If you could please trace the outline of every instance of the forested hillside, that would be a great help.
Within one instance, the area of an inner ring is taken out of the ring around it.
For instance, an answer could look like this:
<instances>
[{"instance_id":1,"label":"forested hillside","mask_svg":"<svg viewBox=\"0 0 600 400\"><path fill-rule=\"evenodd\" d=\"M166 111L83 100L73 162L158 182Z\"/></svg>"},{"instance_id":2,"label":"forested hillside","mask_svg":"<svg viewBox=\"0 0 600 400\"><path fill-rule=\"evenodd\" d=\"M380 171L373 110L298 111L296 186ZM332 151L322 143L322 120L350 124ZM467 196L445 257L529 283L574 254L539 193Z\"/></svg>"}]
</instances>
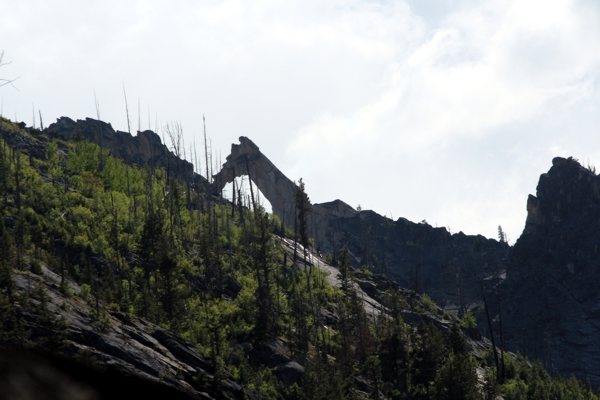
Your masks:
<instances>
[{"instance_id":1,"label":"forested hillside","mask_svg":"<svg viewBox=\"0 0 600 400\"><path fill-rule=\"evenodd\" d=\"M332 285L326 271L311 261L307 221L312 205L302 183L295 195L295 224L289 227L263 209L254 193L236 192L234 203L208 193L199 180L182 181L152 163L131 166L96 144L85 139L76 125L72 140L53 140L45 133L2 118L0 151L0 340L4 349L24 349L78 363L99 371L133 371L138 359L128 349L132 341L155 350L159 366L143 371L155 385L169 385L190 398L345 399L358 398L423 399L493 399L500 394L506 399L597 399L590 385L573 378L548 375L539 362L530 362L521 356L501 351L474 352L469 343L480 339L472 316L468 312L461 321L455 314L444 313L428 298L390 284L378 298L382 305L380 312L367 313L355 281L371 282L374 278L368 269L353 270L347 248L341 248L331 262L338 270L339 287ZM419 316L419 322L406 324L402 316L407 311ZM102 354L128 361L121 364L106 361ZM294 243L294 252L282 245L282 237ZM113 343L111 352L97 343ZM94 334L94 341L81 337Z\"/></svg>"}]
</instances>

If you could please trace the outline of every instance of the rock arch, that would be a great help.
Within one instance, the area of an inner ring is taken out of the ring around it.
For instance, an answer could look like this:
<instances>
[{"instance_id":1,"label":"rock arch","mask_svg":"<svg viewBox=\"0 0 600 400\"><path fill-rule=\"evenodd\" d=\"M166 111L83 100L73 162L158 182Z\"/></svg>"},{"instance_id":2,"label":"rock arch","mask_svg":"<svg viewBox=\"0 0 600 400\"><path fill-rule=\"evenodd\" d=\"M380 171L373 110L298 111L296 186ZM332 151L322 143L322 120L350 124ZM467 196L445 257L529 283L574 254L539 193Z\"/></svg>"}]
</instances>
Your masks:
<instances>
[{"instance_id":1,"label":"rock arch","mask_svg":"<svg viewBox=\"0 0 600 400\"><path fill-rule=\"evenodd\" d=\"M294 182L285 176L265 155L260 152L259 147L248 138L243 136L239 138L240 144L232 144L231 152L219 173L213 176L213 194L218 195L226 184L232 182L234 177L249 176L252 182L256 185L271 204L274 212L290 229L294 227L294 196L297 186ZM317 204L313 204L312 212L308 216L308 222L309 236L315 239L315 248L327 252L332 253L336 250L333 220L351 218L357 215L357 211L340 199L335 201ZM338 242L341 237L338 231Z\"/></svg>"},{"instance_id":2,"label":"rock arch","mask_svg":"<svg viewBox=\"0 0 600 400\"><path fill-rule=\"evenodd\" d=\"M287 226L293 226L294 193L297 187L295 183L288 178L262 153L257 145L245 136L240 136L240 144L232 144L231 151L221 169L213 178L213 193L220 193L227 183L231 183L233 179L244 175L249 177L255 186L256 185L271 204L274 212Z\"/></svg>"}]
</instances>

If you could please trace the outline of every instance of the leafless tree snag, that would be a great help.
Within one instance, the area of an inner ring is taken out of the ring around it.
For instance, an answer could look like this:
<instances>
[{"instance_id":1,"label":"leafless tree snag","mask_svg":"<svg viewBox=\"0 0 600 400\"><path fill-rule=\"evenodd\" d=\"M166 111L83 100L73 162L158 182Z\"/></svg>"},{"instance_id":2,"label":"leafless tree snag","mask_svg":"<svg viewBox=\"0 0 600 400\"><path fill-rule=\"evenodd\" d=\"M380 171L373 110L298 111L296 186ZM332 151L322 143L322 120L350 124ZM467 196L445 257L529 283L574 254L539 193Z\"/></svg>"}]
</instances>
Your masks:
<instances>
[{"instance_id":1,"label":"leafless tree snag","mask_svg":"<svg viewBox=\"0 0 600 400\"><path fill-rule=\"evenodd\" d=\"M12 79L8 79L0 78L0 87L11 84L9 85L13 86L16 90L16 88L13 84L19 77ZM10 62L5 63L4 61L3 63L4 51L3 51L1 52L0 53L0 67L6 65L10 64Z\"/></svg>"}]
</instances>

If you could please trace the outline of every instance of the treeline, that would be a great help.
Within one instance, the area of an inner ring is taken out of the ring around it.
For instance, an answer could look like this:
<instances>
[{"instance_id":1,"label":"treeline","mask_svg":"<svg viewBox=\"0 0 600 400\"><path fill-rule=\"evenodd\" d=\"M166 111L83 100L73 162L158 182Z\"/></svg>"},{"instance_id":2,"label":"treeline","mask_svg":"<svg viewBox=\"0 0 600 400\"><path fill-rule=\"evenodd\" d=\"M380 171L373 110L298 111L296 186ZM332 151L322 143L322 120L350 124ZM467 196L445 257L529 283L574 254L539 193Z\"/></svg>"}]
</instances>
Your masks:
<instances>
[{"instance_id":1,"label":"treeline","mask_svg":"<svg viewBox=\"0 0 600 400\"><path fill-rule=\"evenodd\" d=\"M139 316L176 333L196 344L210 356L218 380L229 370L240 383L273 399L347 399L364 397L399 399L493 399L500 393L507 399L597 399L589 385L574 379L551 379L538 362L532 364L522 357L506 356L506 377L498 383L491 354L479 361L474 358L457 321L446 335L430 324L405 325L401 311L413 307L399 292L390 289L384 299L390 313L375 316L366 314L363 302L355 288L355 276L346 247L335 256L341 288L331 287L325 273L308 262L306 250L310 244L306 221L312 207L301 180L296 197L297 221L292 230L286 229L276 217L265 212L251 191L250 196L234 186L236 202L232 203L176 181L160 168L128 166L97 145L80 139L72 142L47 141L46 159L35 159L26 149L16 150L0 140L0 343L43 349L59 349L66 321L48 307L42 284L33 289L30 295L15 292L15 274L43 275L41 264L62 276L61 291L66 296L78 296L94 307L97 330L106 330L107 311L118 311L130 317ZM286 387L274 377L271 367L249 363L244 344L257 348L280 338L288 347L292 358L304 364L303 381ZM42 315L49 333L34 339L27 335L20 320L24 310ZM275 235L290 237L303 252L287 253ZM28 135L13 123L2 118L0 129ZM74 293L68 280L76 281L81 289ZM477 377L476 368L481 366L485 376Z\"/></svg>"}]
</instances>

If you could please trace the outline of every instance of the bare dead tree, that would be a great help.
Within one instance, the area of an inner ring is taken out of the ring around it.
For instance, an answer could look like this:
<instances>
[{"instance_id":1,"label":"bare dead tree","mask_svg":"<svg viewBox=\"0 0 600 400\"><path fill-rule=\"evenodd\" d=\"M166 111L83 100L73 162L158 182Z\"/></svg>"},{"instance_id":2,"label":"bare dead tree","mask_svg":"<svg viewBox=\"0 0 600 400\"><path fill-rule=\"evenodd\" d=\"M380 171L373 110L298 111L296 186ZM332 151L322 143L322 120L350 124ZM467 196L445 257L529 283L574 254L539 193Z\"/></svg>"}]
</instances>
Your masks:
<instances>
[{"instance_id":1,"label":"bare dead tree","mask_svg":"<svg viewBox=\"0 0 600 400\"><path fill-rule=\"evenodd\" d=\"M210 170L210 174L212 183L214 183L213 178L213 156L212 143L212 139L209 138L209 155L210 159L209 160Z\"/></svg>"},{"instance_id":2,"label":"bare dead tree","mask_svg":"<svg viewBox=\"0 0 600 400\"><path fill-rule=\"evenodd\" d=\"M40 123L40 130L42 130L43 132L44 128L42 119L42 115L40 110L38 110Z\"/></svg>"},{"instance_id":3,"label":"bare dead tree","mask_svg":"<svg viewBox=\"0 0 600 400\"><path fill-rule=\"evenodd\" d=\"M222 183L222 174L219 174L219 180L218 184L220 189L220 196L222 199L223 195L223 187L224 185ZM220 169L222 166L223 165L221 161L221 153L219 149L218 160L217 171L220 171Z\"/></svg>"},{"instance_id":4,"label":"bare dead tree","mask_svg":"<svg viewBox=\"0 0 600 400\"><path fill-rule=\"evenodd\" d=\"M483 286L480 281L480 287L485 309L486 315L487 320L492 344L492 348L494 355L494 359L496 367L497 373L497 381L500 381L501 375L501 367L499 362L497 350L494 333L492 323L489 312L487 301L484 292Z\"/></svg>"},{"instance_id":5,"label":"bare dead tree","mask_svg":"<svg viewBox=\"0 0 600 400\"><path fill-rule=\"evenodd\" d=\"M502 310L500 301L500 297L498 294L498 301L499 323L500 330L501 364L501 379L503 382L506 378L505 359L504 354L505 344L503 332L502 319Z\"/></svg>"},{"instance_id":6,"label":"bare dead tree","mask_svg":"<svg viewBox=\"0 0 600 400\"><path fill-rule=\"evenodd\" d=\"M128 109L128 105L125 88L124 83L123 84L123 88L124 96L126 111L127 118L128 132L129 133L131 134L130 123L129 113Z\"/></svg>"},{"instance_id":7,"label":"bare dead tree","mask_svg":"<svg viewBox=\"0 0 600 400\"><path fill-rule=\"evenodd\" d=\"M209 164L208 157L208 151L206 133L206 128L205 117L203 114L204 137L205 154L206 168L206 179L208 180L209 184L211 183L211 179L209 173L209 169L208 162Z\"/></svg>"},{"instance_id":8,"label":"bare dead tree","mask_svg":"<svg viewBox=\"0 0 600 400\"><path fill-rule=\"evenodd\" d=\"M236 184L235 167L232 167L232 204L231 219L233 219L235 215L236 195Z\"/></svg>"},{"instance_id":9,"label":"bare dead tree","mask_svg":"<svg viewBox=\"0 0 600 400\"><path fill-rule=\"evenodd\" d=\"M99 104L95 91L94 92L95 108L96 112L97 120L100 121L100 111Z\"/></svg>"},{"instance_id":10,"label":"bare dead tree","mask_svg":"<svg viewBox=\"0 0 600 400\"><path fill-rule=\"evenodd\" d=\"M17 77L17 78L10 79L6 79L0 78L0 87L7 85L11 85L12 86L16 89L16 88L13 84L16 80L20 78L21 77ZM6 65L10 64L10 62L3 62L4 52L3 50L1 53L0 51L0 67Z\"/></svg>"},{"instance_id":11,"label":"bare dead tree","mask_svg":"<svg viewBox=\"0 0 600 400\"><path fill-rule=\"evenodd\" d=\"M252 202L253 210L256 214L256 208L255 199L253 191L251 176L248 159L247 155L246 154L245 159L246 166L248 178L250 189Z\"/></svg>"},{"instance_id":12,"label":"bare dead tree","mask_svg":"<svg viewBox=\"0 0 600 400\"><path fill-rule=\"evenodd\" d=\"M180 122L176 122L168 123L168 121L165 125L164 130L169 138L171 143L171 149L177 158L181 158L182 153L182 149L183 131L182 126Z\"/></svg>"},{"instance_id":13,"label":"bare dead tree","mask_svg":"<svg viewBox=\"0 0 600 400\"><path fill-rule=\"evenodd\" d=\"M104 166L103 147L103 128L101 124L98 124L99 128L100 148L100 170L102 171ZM97 120L100 121L100 109L98 100L95 91L94 92L95 106L96 110Z\"/></svg>"}]
</instances>

